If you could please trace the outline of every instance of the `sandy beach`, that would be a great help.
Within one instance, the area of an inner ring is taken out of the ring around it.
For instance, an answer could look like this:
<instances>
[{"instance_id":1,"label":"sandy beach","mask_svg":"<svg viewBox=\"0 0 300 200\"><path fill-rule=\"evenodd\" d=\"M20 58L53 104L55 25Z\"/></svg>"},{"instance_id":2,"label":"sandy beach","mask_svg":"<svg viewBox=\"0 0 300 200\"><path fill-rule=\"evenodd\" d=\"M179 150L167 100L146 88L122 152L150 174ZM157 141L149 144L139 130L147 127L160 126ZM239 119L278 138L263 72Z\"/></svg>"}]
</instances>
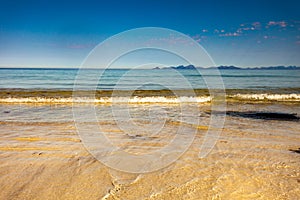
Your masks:
<instances>
[{"instance_id":1,"label":"sandy beach","mask_svg":"<svg viewBox=\"0 0 300 200\"><path fill-rule=\"evenodd\" d=\"M300 139L299 135L300 129L299 121L280 119L261 119L241 116L250 110L260 112L273 112L300 113L299 104L265 103L238 103L230 102L227 107L228 112L223 130L212 152L206 158L198 158L199 148L203 140L203 136L208 127L205 119L209 116L209 105L202 106L203 116L203 125L196 127L197 133L192 145L175 163L158 171L142 174L133 174L117 171L104 165L93 157L84 147L73 122L44 122L4 120L0 122L1 129L0 152L0 185L1 189L0 199L114 199L296 199L300 198L299 186L300 182L300 155L298 150ZM130 147L132 154L140 146L147 146L153 149L160 148L165 144L142 140L137 135L130 142L122 143L120 135L124 134L114 122L107 120L99 122L103 128L118 145ZM20 105L1 105L2 116L14 113L14 108ZM22 105L24 110L31 109L42 110L42 106L32 105ZM61 110L60 106L52 106L52 112ZM169 122L169 126L179 126L180 123ZM240 116L230 115L230 112L240 113ZM180 124L184 126L190 125Z\"/></svg>"},{"instance_id":2,"label":"sandy beach","mask_svg":"<svg viewBox=\"0 0 300 200\"><path fill-rule=\"evenodd\" d=\"M0 200L300 200L300 1L249 0L243 1L165 0L135 0L85 1L2 0L0 8Z\"/></svg>"}]
</instances>

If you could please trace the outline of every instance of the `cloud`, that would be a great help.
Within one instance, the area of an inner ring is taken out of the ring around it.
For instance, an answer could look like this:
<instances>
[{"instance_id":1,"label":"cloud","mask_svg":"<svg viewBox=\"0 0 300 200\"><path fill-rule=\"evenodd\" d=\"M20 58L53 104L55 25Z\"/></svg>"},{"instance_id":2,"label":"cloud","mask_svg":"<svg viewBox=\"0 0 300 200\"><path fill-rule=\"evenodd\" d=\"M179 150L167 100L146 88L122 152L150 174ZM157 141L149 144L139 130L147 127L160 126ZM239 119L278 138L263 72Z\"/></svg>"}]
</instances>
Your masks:
<instances>
[{"instance_id":1,"label":"cloud","mask_svg":"<svg viewBox=\"0 0 300 200\"><path fill-rule=\"evenodd\" d=\"M300 21L292 20L286 21L282 20L278 21L274 20L264 22L256 21L248 23L242 23L238 26L234 27L228 27L225 29L224 27L220 27L212 29L211 30L202 28L200 33L201 39L205 39L206 38L202 38L202 36L211 37L217 36L218 37L234 37L243 36L248 37L255 36L255 35L263 38L264 39L279 39L284 35L282 35L284 30L284 34L288 35L293 35L298 32L299 34L300 28Z\"/></svg>"},{"instance_id":2,"label":"cloud","mask_svg":"<svg viewBox=\"0 0 300 200\"><path fill-rule=\"evenodd\" d=\"M201 42L201 36L198 34L190 37L192 38L197 42L199 42L197 43Z\"/></svg>"},{"instance_id":3,"label":"cloud","mask_svg":"<svg viewBox=\"0 0 300 200\"><path fill-rule=\"evenodd\" d=\"M221 37L236 37L242 35L240 33L234 32L233 33L229 32L230 33L220 34L218 35Z\"/></svg>"},{"instance_id":4,"label":"cloud","mask_svg":"<svg viewBox=\"0 0 300 200\"><path fill-rule=\"evenodd\" d=\"M177 36L171 35L168 37L156 37L148 39L144 41L144 45L148 46L152 46L157 44L161 44L163 43L171 45L181 45L179 44L186 45L190 45L192 44L190 40L190 39L187 38L182 36ZM197 42L200 42L200 35L197 35L193 36L189 36Z\"/></svg>"},{"instance_id":5,"label":"cloud","mask_svg":"<svg viewBox=\"0 0 300 200\"><path fill-rule=\"evenodd\" d=\"M256 30L261 28L261 22L253 22L252 25L254 28L255 30L256 28Z\"/></svg>"},{"instance_id":6,"label":"cloud","mask_svg":"<svg viewBox=\"0 0 300 200\"><path fill-rule=\"evenodd\" d=\"M285 21L269 21L266 26L266 28L277 26L277 27L284 28L288 26L288 23Z\"/></svg>"}]
</instances>

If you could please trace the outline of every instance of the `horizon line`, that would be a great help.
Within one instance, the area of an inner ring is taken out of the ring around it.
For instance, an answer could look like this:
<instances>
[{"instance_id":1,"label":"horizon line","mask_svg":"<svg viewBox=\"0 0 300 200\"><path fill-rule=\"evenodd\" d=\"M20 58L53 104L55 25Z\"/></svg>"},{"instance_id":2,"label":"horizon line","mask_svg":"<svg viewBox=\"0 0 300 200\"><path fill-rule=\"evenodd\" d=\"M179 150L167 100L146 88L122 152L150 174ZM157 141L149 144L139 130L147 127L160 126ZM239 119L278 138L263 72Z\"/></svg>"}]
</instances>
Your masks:
<instances>
[{"instance_id":1,"label":"horizon line","mask_svg":"<svg viewBox=\"0 0 300 200\"><path fill-rule=\"evenodd\" d=\"M192 65L181 65L173 66L169 65L171 66L160 68L161 67L147 68L134 68L126 67L112 68L92 67L83 67L85 68L79 67L69 67L65 66L53 67L43 67L45 66L37 67L32 67L26 66L22 67L18 66L14 67L15 66L10 67L4 66L0 66L0 69L49 69L68 70L72 70L85 69L89 70L102 69L128 69L128 70L132 69L136 70L145 69L165 69L174 68L182 66L183 67L192 66L196 68L207 69L222 67L228 67L228 68L232 67L240 69L252 69L271 68L283 68L281 67L287 68L291 67L298 68L300 69L300 64L299 66L295 65L276 65L262 66L242 67L237 66L233 65L219 65L207 67L196 66Z\"/></svg>"}]
</instances>

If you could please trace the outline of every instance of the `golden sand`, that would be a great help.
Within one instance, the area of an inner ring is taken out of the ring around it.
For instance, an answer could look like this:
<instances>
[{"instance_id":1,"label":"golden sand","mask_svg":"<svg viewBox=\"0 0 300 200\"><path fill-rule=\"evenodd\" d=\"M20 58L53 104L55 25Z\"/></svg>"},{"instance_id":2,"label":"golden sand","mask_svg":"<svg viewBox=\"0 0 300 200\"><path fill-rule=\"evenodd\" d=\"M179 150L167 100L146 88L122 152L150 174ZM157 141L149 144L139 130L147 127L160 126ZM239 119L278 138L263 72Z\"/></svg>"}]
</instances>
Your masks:
<instances>
[{"instance_id":1,"label":"golden sand","mask_svg":"<svg viewBox=\"0 0 300 200\"><path fill-rule=\"evenodd\" d=\"M13 139L16 139L14 140L23 141L33 142L38 141L65 141L74 142L78 142L82 141L80 139L72 138L49 138L33 137L18 137Z\"/></svg>"},{"instance_id":2,"label":"golden sand","mask_svg":"<svg viewBox=\"0 0 300 200\"><path fill-rule=\"evenodd\" d=\"M123 199L127 200L144 199L150 200L167 199L256 199L300 199L300 154L295 151L299 148L300 140L300 127L297 122L265 121L258 120L229 118L226 122L224 129L213 150L208 156L202 159L198 157L204 134L208 127L204 125L184 125L194 127L198 132L192 145L184 155L173 164L159 171L143 174L131 174L110 169L97 160L87 152L76 133L76 129L73 123L32 123L28 124L16 123L0 123L2 137L0 144L0 199L20 199L24 200L45 199L81 199L98 200L102 199L112 200ZM159 134L148 141L141 137L127 136L112 122L103 122L103 130L111 134L112 141L125 146L135 147L142 146L152 148L161 148L161 143L153 143L152 139L161 139ZM172 126L179 126L183 123L176 122L168 124ZM118 143L117 139L123 139L127 142ZM53 134L48 134L46 130L51 130Z\"/></svg>"}]
</instances>

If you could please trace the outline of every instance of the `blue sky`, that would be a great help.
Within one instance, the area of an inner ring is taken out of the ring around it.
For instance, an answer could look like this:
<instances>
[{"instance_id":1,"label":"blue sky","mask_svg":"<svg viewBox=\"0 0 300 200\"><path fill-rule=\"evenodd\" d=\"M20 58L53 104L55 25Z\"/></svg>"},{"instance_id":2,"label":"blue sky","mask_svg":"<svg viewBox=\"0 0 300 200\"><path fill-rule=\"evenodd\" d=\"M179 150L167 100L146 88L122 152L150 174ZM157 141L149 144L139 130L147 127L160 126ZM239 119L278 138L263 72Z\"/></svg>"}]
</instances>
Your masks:
<instances>
[{"instance_id":1,"label":"blue sky","mask_svg":"<svg viewBox=\"0 0 300 200\"><path fill-rule=\"evenodd\" d=\"M244 67L279 65L295 65L300 66L300 1L295 0L275 1L215 1L187 0L183 1L175 0L159 0L79 1L29 1L0 1L0 67L78 67L91 50L99 43L113 35L129 29L141 27L162 27L172 29L188 35L193 38L206 49L217 65L234 65ZM121 63L119 67L131 67Z\"/></svg>"}]
</instances>

